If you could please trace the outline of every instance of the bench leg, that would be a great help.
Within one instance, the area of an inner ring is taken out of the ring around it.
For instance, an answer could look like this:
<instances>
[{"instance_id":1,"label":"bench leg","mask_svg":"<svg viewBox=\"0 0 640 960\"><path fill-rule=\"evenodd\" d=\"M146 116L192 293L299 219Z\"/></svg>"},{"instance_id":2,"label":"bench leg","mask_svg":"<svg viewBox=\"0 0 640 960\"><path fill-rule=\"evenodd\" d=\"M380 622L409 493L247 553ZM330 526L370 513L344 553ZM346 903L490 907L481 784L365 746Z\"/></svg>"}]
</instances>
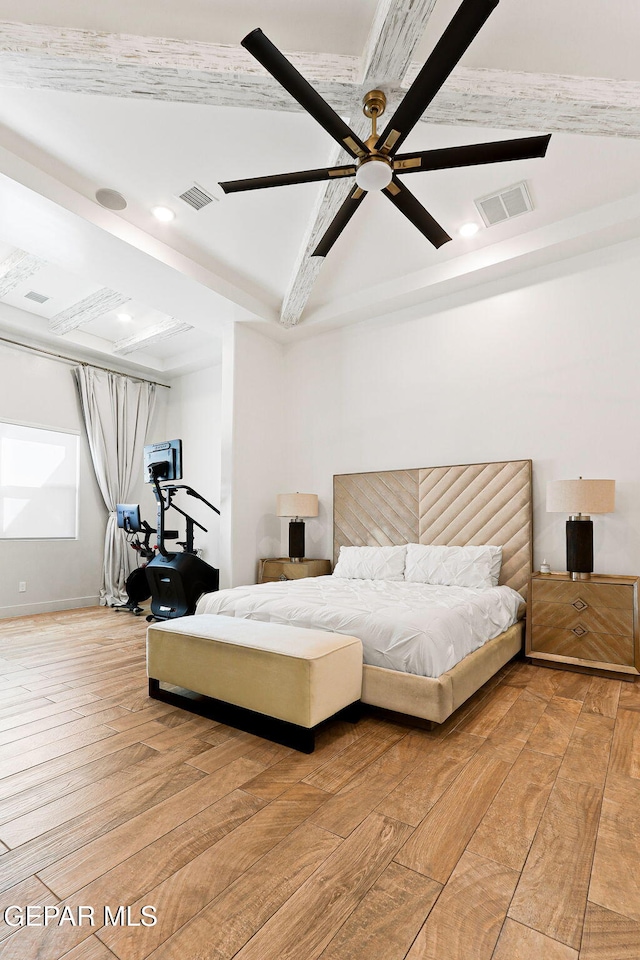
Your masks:
<instances>
[{"instance_id":1,"label":"bench leg","mask_svg":"<svg viewBox=\"0 0 640 960\"><path fill-rule=\"evenodd\" d=\"M362 705L361 701L356 701L342 710L338 715L339 718L350 723L358 723L362 716Z\"/></svg>"},{"instance_id":2,"label":"bench leg","mask_svg":"<svg viewBox=\"0 0 640 960\"><path fill-rule=\"evenodd\" d=\"M312 729L298 728L296 732L291 735L288 745L294 749L307 754L313 753L315 749L315 731Z\"/></svg>"},{"instance_id":3,"label":"bench leg","mask_svg":"<svg viewBox=\"0 0 640 960\"><path fill-rule=\"evenodd\" d=\"M204 696L196 700L163 688L157 679L149 678L149 696L155 699L226 724L307 754L312 753L315 748L315 728L308 728L257 713L235 705Z\"/></svg>"}]
</instances>

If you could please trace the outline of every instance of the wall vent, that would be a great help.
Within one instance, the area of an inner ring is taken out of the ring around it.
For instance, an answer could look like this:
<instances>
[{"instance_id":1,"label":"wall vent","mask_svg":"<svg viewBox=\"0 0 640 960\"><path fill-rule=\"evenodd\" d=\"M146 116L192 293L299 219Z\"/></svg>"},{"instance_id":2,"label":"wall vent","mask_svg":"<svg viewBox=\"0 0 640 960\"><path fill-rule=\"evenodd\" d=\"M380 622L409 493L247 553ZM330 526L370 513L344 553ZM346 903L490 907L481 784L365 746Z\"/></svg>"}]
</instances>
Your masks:
<instances>
[{"instance_id":1,"label":"wall vent","mask_svg":"<svg viewBox=\"0 0 640 960\"><path fill-rule=\"evenodd\" d=\"M31 291L24 295L25 298L35 302L39 304L43 304L48 301L51 297L39 293L34 291Z\"/></svg>"},{"instance_id":2,"label":"wall vent","mask_svg":"<svg viewBox=\"0 0 640 960\"><path fill-rule=\"evenodd\" d=\"M474 202L486 226L490 226L521 215L532 210L533 206L527 185L524 181L481 198L477 198Z\"/></svg>"},{"instance_id":3,"label":"wall vent","mask_svg":"<svg viewBox=\"0 0 640 960\"><path fill-rule=\"evenodd\" d=\"M218 199L210 192L197 183L194 183L185 190L177 195L180 199L197 211L209 205L212 201Z\"/></svg>"}]
</instances>

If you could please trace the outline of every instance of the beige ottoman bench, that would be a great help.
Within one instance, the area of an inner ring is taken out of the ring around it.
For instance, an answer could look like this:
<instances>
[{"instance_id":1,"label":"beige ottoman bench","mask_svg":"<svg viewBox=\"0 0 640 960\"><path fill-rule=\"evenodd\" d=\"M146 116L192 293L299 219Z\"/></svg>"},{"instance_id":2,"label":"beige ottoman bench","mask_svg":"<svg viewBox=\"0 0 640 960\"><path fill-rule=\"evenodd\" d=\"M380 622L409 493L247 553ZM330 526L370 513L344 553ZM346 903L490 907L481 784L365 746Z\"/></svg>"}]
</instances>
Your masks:
<instances>
[{"instance_id":1,"label":"beige ottoman bench","mask_svg":"<svg viewBox=\"0 0 640 960\"><path fill-rule=\"evenodd\" d=\"M313 752L316 727L325 720L343 711L346 719L356 719L362 684L362 644L358 638L318 630L205 613L150 625L147 632L147 668L150 696L202 714L306 752ZM207 700L198 700L160 687L161 682L203 695Z\"/></svg>"}]
</instances>

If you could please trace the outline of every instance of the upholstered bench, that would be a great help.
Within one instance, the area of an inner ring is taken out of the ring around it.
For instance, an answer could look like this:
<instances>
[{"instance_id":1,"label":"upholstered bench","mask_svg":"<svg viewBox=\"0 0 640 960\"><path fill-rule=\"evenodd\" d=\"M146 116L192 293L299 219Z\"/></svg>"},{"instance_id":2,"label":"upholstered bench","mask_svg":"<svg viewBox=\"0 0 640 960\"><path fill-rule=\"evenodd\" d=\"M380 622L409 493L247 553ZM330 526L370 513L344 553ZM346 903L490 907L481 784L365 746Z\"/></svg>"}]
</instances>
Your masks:
<instances>
[{"instance_id":1,"label":"upholstered bench","mask_svg":"<svg viewBox=\"0 0 640 960\"><path fill-rule=\"evenodd\" d=\"M315 727L341 711L347 719L355 719L362 686L362 644L358 638L311 629L219 615L203 614L152 624L147 631L147 668L150 696L211 717L306 752L312 752L315 744ZM170 684L201 695L207 699L201 700L161 688L160 683Z\"/></svg>"}]
</instances>

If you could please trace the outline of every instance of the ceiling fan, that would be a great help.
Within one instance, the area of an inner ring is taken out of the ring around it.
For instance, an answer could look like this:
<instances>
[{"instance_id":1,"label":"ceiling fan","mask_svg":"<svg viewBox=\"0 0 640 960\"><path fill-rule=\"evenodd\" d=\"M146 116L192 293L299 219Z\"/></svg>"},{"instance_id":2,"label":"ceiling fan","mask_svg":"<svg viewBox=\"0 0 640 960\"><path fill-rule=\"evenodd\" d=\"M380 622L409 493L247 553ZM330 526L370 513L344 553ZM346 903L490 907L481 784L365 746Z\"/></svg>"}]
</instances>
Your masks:
<instances>
[{"instance_id":1,"label":"ceiling fan","mask_svg":"<svg viewBox=\"0 0 640 960\"><path fill-rule=\"evenodd\" d=\"M353 164L219 183L225 193L348 177L356 179L354 186L313 252L312 256L326 256L364 199L368 191L378 190L393 203L436 248L452 239L404 185L398 175L545 156L550 139L548 135L399 154L399 149L500 0L464 0L381 134L377 134L377 121L385 110L386 98L382 90L372 90L363 97L363 112L372 122L372 135L363 142L264 34L260 28L251 31L241 43L298 102L355 160Z\"/></svg>"}]
</instances>

